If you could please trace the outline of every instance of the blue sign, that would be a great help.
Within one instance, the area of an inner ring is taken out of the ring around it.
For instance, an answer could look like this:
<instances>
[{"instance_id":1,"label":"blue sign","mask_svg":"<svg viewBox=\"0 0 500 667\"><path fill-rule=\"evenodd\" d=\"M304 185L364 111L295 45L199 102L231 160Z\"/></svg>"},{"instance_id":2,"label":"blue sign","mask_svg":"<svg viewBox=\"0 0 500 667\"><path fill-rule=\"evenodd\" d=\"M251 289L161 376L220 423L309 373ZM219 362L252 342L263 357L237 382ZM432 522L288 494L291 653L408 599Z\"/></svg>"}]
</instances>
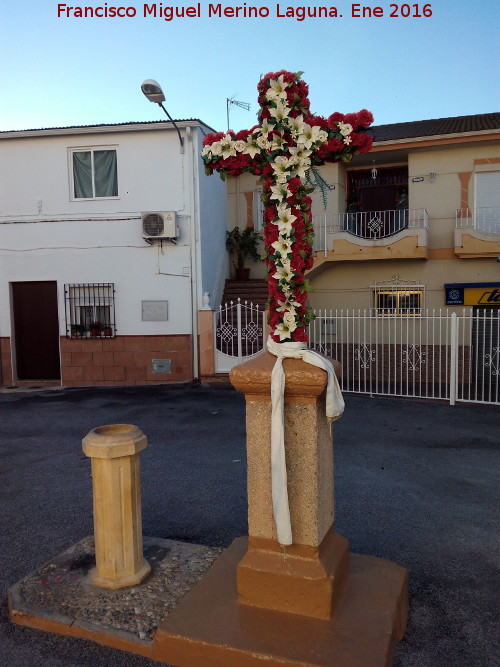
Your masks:
<instances>
[{"instance_id":1,"label":"blue sign","mask_svg":"<svg viewBox=\"0 0 500 667\"><path fill-rule=\"evenodd\" d=\"M464 288L458 287L446 287L446 305L464 305Z\"/></svg>"}]
</instances>

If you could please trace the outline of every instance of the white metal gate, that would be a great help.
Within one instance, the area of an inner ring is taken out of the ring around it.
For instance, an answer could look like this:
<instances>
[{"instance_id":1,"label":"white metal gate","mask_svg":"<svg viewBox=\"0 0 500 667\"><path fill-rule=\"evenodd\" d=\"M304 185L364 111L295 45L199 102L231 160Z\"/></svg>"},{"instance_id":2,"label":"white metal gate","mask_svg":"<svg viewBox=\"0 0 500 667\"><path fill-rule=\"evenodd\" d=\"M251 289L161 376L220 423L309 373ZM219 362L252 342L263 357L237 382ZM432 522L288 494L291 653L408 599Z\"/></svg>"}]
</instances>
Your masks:
<instances>
[{"instance_id":1,"label":"white metal gate","mask_svg":"<svg viewBox=\"0 0 500 667\"><path fill-rule=\"evenodd\" d=\"M215 371L221 373L228 372L235 366L253 357L263 349L264 341L263 337L265 328L264 323L265 311L259 308L258 304L243 302L239 299L235 302L231 302L220 306L218 310L214 312L214 327Z\"/></svg>"},{"instance_id":2,"label":"white metal gate","mask_svg":"<svg viewBox=\"0 0 500 667\"><path fill-rule=\"evenodd\" d=\"M340 382L342 390L359 393L449 400L451 404L461 401L500 404L500 309L465 309L460 314L443 311L426 311L413 315L376 315L369 311L317 310L315 319L309 326L309 347L341 361L342 377Z\"/></svg>"}]
</instances>

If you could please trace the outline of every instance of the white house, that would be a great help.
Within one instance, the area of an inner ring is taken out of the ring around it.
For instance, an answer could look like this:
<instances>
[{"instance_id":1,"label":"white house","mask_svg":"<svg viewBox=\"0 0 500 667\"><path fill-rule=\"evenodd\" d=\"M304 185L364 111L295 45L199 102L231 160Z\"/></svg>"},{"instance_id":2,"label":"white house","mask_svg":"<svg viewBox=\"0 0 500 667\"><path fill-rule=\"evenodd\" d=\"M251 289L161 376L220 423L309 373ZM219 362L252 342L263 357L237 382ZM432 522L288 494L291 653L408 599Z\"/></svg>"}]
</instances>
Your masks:
<instances>
[{"instance_id":1,"label":"white house","mask_svg":"<svg viewBox=\"0 0 500 667\"><path fill-rule=\"evenodd\" d=\"M0 318L1 384L49 381L66 385L130 384L188 380L199 375L198 312L203 306L203 293L210 293L213 302L217 302L229 267L224 243L227 226L226 187L218 178L206 178L199 158L203 136L212 129L198 120L177 121L185 145L181 148L176 130L167 122L136 123L0 132Z\"/></svg>"}]
</instances>

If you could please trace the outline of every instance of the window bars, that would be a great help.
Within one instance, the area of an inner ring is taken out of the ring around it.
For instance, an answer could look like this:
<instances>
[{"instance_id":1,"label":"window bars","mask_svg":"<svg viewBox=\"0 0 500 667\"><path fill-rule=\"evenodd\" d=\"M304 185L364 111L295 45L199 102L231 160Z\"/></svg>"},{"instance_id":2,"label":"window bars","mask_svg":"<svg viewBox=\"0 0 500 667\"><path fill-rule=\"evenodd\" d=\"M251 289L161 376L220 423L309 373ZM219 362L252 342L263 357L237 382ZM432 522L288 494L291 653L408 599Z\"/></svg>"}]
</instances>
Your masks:
<instances>
[{"instance_id":1,"label":"window bars","mask_svg":"<svg viewBox=\"0 0 500 667\"><path fill-rule=\"evenodd\" d=\"M65 284L66 338L113 338L116 334L114 295L114 283Z\"/></svg>"},{"instance_id":2,"label":"window bars","mask_svg":"<svg viewBox=\"0 0 500 667\"><path fill-rule=\"evenodd\" d=\"M425 291L425 286L415 281L407 281L403 280L398 276L394 276L392 280L378 282L371 287L372 297L372 314L378 316L420 316L424 305L423 303Z\"/></svg>"}]
</instances>

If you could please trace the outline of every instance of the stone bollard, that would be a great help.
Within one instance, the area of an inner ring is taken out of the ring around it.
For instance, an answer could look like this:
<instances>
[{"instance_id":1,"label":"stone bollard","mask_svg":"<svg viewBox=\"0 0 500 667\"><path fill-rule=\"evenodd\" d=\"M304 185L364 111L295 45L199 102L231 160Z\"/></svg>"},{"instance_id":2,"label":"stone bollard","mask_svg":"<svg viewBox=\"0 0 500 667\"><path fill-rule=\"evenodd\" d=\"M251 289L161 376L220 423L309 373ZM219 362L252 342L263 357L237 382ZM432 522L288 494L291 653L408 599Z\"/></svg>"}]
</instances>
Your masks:
<instances>
[{"instance_id":1,"label":"stone bollard","mask_svg":"<svg viewBox=\"0 0 500 667\"><path fill-rule=\"evenodd\" d=\"M92 459L92 472L94 527L96 556L96 567L89 572L90 581L94 585L107 588L117 589L138 584L150 573L151 567L143 557L139 453L147 447L147 438L137 426L126 424L113 424L95 428L87 434L82 443L84 453Z\"/></svg>"}]
</instances>

